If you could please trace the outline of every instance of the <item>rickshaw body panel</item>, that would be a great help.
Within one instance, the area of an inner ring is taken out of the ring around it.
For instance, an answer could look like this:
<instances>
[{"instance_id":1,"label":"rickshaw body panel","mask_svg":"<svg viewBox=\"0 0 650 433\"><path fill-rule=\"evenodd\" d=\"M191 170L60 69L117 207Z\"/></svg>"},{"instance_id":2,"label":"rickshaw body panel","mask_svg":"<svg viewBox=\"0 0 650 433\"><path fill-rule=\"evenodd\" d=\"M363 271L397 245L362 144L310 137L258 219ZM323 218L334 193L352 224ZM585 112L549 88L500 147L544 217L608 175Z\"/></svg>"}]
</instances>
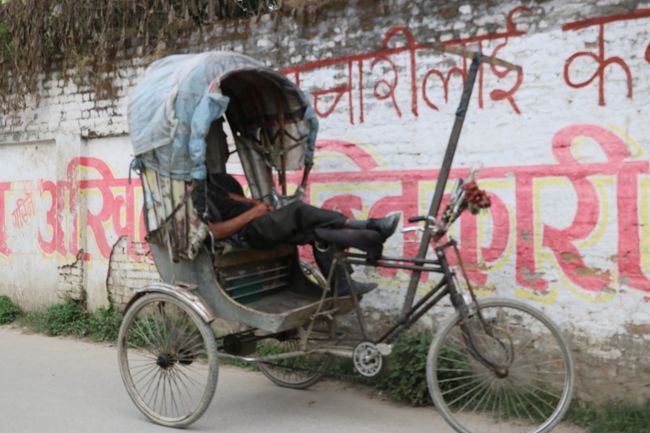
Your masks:
<instances>
[{"instance_id":1,"label":"rickshaw body panel","mask_svg":"<svg viewBox=\"0 0 650 433\"><path fill-rule=\"evenodd\" d=\"M340 314L349 311L353 308L351 299L347 297L326 300L323 307L316 299L311 303L273 314L255 309L234 300L229 296L219 282L215 271L210 253L204 248L193 261L182 260L175 262L170 259L167 249L150 242L150 248L154 261L162 279L172 286L179 287L196 287L195 292L205 301L216 317L237 322L253 328L272 333L294 329L306 323L319 307L327 309L337 307Z\"/></svg>"},{"instance_id":2,"label":"rickshaw body panel","mask_svg":"<svg viewBox=\"0 0 650 433\"><path fill-rule=\"evenodd\" d=\"M125 308L126 312L136 300L148 293L162 293L167 294L191 306L196 313L207 323L211 323L216 318L213 311L202 298L195 293L196 286L191 286L183 284L173 285L162 282L155 282L134 290L136 294L130 300Z\"/></svg>"}]
</instances>

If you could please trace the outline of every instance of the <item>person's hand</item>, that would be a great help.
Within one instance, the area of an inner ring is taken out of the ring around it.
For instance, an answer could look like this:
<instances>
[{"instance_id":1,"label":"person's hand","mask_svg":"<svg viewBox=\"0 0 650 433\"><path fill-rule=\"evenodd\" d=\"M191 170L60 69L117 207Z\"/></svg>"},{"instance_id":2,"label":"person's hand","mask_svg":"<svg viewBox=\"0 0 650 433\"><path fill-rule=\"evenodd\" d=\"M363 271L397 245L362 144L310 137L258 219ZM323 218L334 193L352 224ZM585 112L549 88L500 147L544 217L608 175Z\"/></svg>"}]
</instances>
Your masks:
<instances>
[{"instance_id":1,"label":"person's hand","mask_svg":"<svg viewBox=\"0 0 650 433\"><path fill-rule=\"evenodd\" d=\"M255 218L261 217L270 211L270 206L265 203L261 202L257 202L251 210Z\"/></svg>"},{"instance_id":2,"label":"person's hand","mask_svg":"<svg viewBox=\"0 0 650 433\"><path fill-rule=\"evenodd\" d=\"M266 203L262 201L257 200L253 200L253 204L258 205L264 205L267 209L269 212L273 210L273 207L269 204Z\"/></svg>"}]
</instances>

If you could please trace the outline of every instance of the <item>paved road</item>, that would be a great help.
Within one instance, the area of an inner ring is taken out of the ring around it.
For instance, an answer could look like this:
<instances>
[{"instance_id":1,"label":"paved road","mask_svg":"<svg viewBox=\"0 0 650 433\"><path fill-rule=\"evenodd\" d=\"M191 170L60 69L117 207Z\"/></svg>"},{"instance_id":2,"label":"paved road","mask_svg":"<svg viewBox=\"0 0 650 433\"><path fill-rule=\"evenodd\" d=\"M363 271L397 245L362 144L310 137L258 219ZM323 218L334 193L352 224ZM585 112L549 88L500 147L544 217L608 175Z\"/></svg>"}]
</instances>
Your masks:
<instances>
[{"instance_id":1,"label":"paved road","mask_svg":"<svg viewBox=\"0 0 650 433\"><path fill-rule=\"evenodd\" d=\"M115 347L69 339L24 334L21 329L0 327L0 433L137 433L170 432L174 430L152 424L143 417L131 402L124 389L119 374ZM211 406L203 417L190 427L191 431L241 433L274 432L329 433L333 432L376 433L444 433L452 432L432 408L413 408L382 400L364 391L335 382L322 382L307 391L292 391L275 386L260 374L222 365L216 394ZM571 427L554 432L579 432Z\"/></svg>"}]
</instances>

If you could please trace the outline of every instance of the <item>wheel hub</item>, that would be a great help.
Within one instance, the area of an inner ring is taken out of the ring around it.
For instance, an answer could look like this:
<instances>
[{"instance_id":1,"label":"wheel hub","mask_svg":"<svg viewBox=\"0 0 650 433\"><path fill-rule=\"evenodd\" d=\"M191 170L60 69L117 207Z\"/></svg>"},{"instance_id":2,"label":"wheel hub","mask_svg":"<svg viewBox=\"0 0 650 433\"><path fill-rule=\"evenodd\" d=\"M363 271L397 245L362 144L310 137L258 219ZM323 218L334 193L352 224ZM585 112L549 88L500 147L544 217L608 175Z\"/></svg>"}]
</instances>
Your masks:
<instances>
[{"instance_id":1,"label":"wheel hub","mask_svg":"<svg viewBox=\"0 0 650 433\"><path fill-rule=\"evenodd\" d=\"M156 360L156 364L160 367L164 369L166 369L174 365L174 360L170 355L166 354L159 354Z\"/></svg>"}]
</instances>

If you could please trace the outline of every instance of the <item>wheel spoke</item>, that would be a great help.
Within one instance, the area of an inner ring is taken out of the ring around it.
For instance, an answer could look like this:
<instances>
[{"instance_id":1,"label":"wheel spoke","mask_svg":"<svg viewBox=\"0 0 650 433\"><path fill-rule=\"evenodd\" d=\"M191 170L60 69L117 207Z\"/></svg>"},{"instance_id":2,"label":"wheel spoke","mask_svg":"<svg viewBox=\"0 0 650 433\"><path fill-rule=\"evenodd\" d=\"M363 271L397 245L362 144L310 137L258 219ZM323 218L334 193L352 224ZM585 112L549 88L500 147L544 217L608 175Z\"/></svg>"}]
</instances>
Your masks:
<instances>
[{"instance_id":1,"label":"wheel spoke","mask_svg":"<svg viewBox=\"0 0 650 433\"><path fill-rule=\"evenodd\" d=\"M466 391L466 392L449 403L449 406L453 406L456 402L461 401L466 397L474 393L485 384L483 383L479 383L479 384L472 388Z\"/></svg>"},{"instance_id":2,"label":"wheel spoke","mask_svg":"<svg viewBox=\"0 0 650 433\"><path fill-rule=\"evenodd\" d=\"M460 376L442 380L438 380L438 383L445 383L460 380L471 378L481 377L485 377L485 375L483 374L474 374L472 375Z\"/></svg>"},{"instance_id":3,"label":"wheel spoke","mask_svg":"<svg viewBox=\"0 0 650 433\"><path fill-rule=\"evenodd\" d=\"M189 405L186 404L183 394L185 392L181 388L179 384L180 380L178 376L175 368L170 369L170 380L173 385L176 389L176 394L178 397L181 407L178 412L179 415L181 415ZM188 392L188 396L191 401L191 396Z\"/></svg>"},{"instance_id":4,"label":"wheel spoke","mask_svg":"<svg viewBox=\"0 0 650 433\"><path fill-rule=\"evenodd\" d=\"M149 347L136 346L137 348L141 348L151 353L155 358L157 355L155 352L155 348L158 346L155 344L148 338L151 336L144 332L144 330L141 331L139 326L137 323L131 330L133 334L142 338ZM128 343L131 344L136 344L134 343Z\"/></svg>"},{"instance_id":5,"label":"wheel spoke","mask_svg":"<svg viewBox=\"0 0 650 433\"><path fill-rule=\"evenodd\" d=\"M174 373L177 379L177 383L181 384L187 396L190 403L191 404L187 406L189 406L195 403L193 403L194 397L193 399L192 393L188 385L183 379L182 375L179 373L178 369L174 369Z\"/></svg>"},{"instance_id":6,"label":"wheel spoke","mask_svg":"<svg viewBox=\"0 0 650 433\"><path fill-rule=\"evenodd\" d=\"M513 396L517 398L518 401L528 417L532 422L535 422L535 418L532 415L528 409L528 405L522 401L517 390L513 389L512 392Z\"/></svg>"},{"instance_id":7,"label":"wheel spoke","mask_svg":"<svg viewBox=\"0 0 650 433\"><path fill-rule=\"evenodd\" d=\"M479 398L482 394L483 396L482 391L488 389L490 385L487 381L480 384L480 388L474 390L473 395L470 399L469 398L461 408L456 411L460 412L464 411L467 406L473 401L477 398Z\"/></svg>"},{"instance_id":8,"label":"wheel spoke","mask_svg":"<svg viewBox=\"0 0 650 433\"><path fill-rule=\"evenodd\" d=\"M157 366L152 376L151 377L144 386L144 390L141 394L141 396L144 400L148 400L147 396L154 385L156 381L156 379L160 373L160 370Z\"/></svg>"},{"instance_id":9,"label":"wheel spoke","mask_svg":"<svg viewBox=\"0 0 650 433\"><path fill-rule=\"evenodd\" d=\"M140 370L137 373L133 374L133 378L136 383L140 383L148 378L157 371L158 368L155 364L150 366L149 367L148 369Z\"/></svg>"}]
</instances>

